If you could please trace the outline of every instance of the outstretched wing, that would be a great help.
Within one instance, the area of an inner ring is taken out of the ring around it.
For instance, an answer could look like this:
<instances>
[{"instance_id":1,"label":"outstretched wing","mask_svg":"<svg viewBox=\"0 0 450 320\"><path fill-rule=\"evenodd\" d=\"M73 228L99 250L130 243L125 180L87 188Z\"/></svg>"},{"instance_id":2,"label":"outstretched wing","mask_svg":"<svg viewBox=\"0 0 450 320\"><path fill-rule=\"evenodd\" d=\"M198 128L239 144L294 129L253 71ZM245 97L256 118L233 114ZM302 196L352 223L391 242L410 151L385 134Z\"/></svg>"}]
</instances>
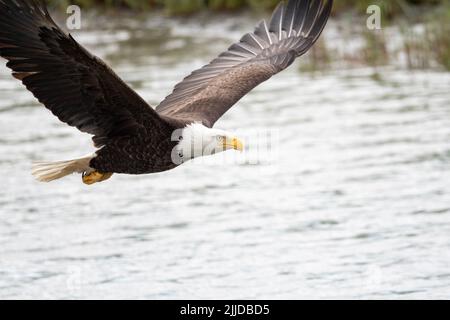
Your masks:
<instances>
[{"instance_id":1,"label":"outstretched wing","mask_svg":"<svg viewBox=\"0 0 450 320\"><path fill-rule=\"evenodd\" d=\"M292 64L295 59L308 51L319 37L329 17L331 11L333 0L289 0L288 4L281 3L274 12L268 26L264 20L257 26L254 32L244 35L240 41L232 46L209 64L194 72L177 85L174 90L156 109L159 114L183 122L201 122L207 126L212 127L217 120L239 100L255 87Z\"/></svg>"},{"instance_id":2,"label":"outstretched wing","mask_svg":"<svg viewBox=\"0 0 450 320\"><path fill-rule=\"evenodd\" d=\"M140 130L151 127L153 132L167 125L152 108L118 77L109 67L78 44L71 36L64 33L51 18L43 2L39 0L0 0L0 55L8 60L7 66L13 71L13 76L21 81L34 96L62 121L84 132L95 135L94 141L98 147L104 144L110 139L119 136L131 135Z\"/></svg>"}]
</instances>

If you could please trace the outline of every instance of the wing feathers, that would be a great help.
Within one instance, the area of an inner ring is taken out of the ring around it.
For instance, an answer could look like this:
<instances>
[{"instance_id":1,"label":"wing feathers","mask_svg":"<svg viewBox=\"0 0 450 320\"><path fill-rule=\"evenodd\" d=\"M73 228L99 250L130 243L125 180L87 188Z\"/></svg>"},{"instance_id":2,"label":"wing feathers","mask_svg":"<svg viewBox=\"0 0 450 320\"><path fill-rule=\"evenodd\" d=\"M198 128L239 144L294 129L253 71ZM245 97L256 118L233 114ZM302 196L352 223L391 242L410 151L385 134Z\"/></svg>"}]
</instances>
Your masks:
<instances>
[{"instance_id":1,"label":"wing feathers","mask_svg":"<svg viewBox=\"0 0 450 320\"><path fill-rule=\"evenodd\" d=\"M282 29L287 32L287 37L290 37L292 34L294 24L297 12L296 11L297 3L293 1L289 1L287 6L286 9L285 17L284 17Z\"/></svg>"},{"instance_id":2,"label":"wing feathers","mask_svg":"<svg viewBox=\"0 0 450 320\"><path fill-rule=\"evenodd\" d=\"M302 0L298 2L297 3L297 9L298 15L296 18L294 22L294 27L293 27L296 32L297 36L302 36L303 26L305 23L306 17L308 16L310 7L310 1L306 0Z\"/></svg>"},{"instance_id":3,"label":"wing feathers","mask_svg":"<svg viewBox=\"0 0 450 320\"><path fill-rule=\"evenodd\" d=\"M257 27L254 32L254 34L260 37L266 41L266 47L273 44L271 35L267 26L266 21L262 21Z\"/></svg>"},{"instance_id":4,"label":"wing feathers","mask_svg":"<svg viewBox=\"0 0 450 320\"><path fill-rule=\"evenodd\" d=\"M283 24L283 16L285 7L283 2L281 2L277 7L274 12L270 21L269 26L269 32L274 33L279 36L280 36L281 33ZM282 39L278 36L278 41Z\"/></svg>"},{"instance_id":5,"label":"wing feathers","mask_svg":"<svg viewBox=\"0 0 450 320\"><path fill-rule=\"evenodd\" d=\"M7 65L12 71L12 75L21 81L34 95L43 104L62 121L83 131L98 136L97 141L105 141L118 135L133 134L138 130L145 130L146 124L161 128L167 125L154 110L150 107L103 63L78 44L70 35L66 35L55 23L48 13L43 1L31 0L0 0L0 55L9 60Z\"/></svg>"},{"instance_id":6,"label":"wing feathers","mask_svg":"<svg viewBox=\"0 0 450 320\"><path fill-rule=\"evenodd\" d=\"M218 92L217 86L228 88L228 95L240 98L255 86L288 67L296 58L304 54L313 45L320 35L329 17L333 0L289 0L288 4L280 3L275 10L268 25L265 21L260 22L253 33L245 34L238 43L233 44L227 51L221 54L209 64L200 69L195 71L176 86L172 94L167 97L155 110L162 115L176 118L182 115L184 122L201 121L206 125L212 125L225 112L239 99L222 96L220 100L213 92ZM204 107L214 101L214 105L209 109ZM196 116L188 119L190 113ZM235 78L238 73L240 78Z\"/></svg>"},{"instance_id":7,"label":"wing feathers","mask_svg":"<svg viewBox=\"0 0 450 320\"><path fill-rule=\"evenodd\" d=\"M301 33L307 37L310 33L312 28L320 13L320 8L322 4L321 1L315 0L316 1L312 1L311 6L309 9L308 14L306 17Z\"/></svg>"},{"instance_id":8,"label":"wing feathers","mask_svg":"<svg viewBox=\"0 0 450 320\"><path fill-rule=\"evenodd\" d=\"M264 41L254 34L248 33L241 38L240 42L249 44L252 47L256 47L260 49L264 49L265 48L264 43Z\"/></svg>"}]
</instances>

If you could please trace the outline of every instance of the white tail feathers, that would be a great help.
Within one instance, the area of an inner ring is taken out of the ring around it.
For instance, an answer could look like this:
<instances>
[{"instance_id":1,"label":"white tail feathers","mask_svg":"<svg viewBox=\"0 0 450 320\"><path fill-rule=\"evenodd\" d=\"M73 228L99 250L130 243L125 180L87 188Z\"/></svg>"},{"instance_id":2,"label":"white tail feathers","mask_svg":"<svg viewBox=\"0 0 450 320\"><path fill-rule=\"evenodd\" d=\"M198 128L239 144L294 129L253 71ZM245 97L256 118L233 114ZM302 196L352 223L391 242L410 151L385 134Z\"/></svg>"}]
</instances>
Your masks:
<instances>
[{"instance_id":1,"label":"white tail feathers","mask_svg":"<svg viewBox=\"0 0 450 320\"><path fill-rule=\"evenodd\" d=\"M71 174L76 173L80 173L92 171L93 169L89 167L90 160L95 157L95 155L91 155L86 157L78 159L68 161L52 162L37 162L33 163L32 168L32 173L35 178L39 181L44 182L48 182L59 179Z\"/></svg>"}]
</instances>

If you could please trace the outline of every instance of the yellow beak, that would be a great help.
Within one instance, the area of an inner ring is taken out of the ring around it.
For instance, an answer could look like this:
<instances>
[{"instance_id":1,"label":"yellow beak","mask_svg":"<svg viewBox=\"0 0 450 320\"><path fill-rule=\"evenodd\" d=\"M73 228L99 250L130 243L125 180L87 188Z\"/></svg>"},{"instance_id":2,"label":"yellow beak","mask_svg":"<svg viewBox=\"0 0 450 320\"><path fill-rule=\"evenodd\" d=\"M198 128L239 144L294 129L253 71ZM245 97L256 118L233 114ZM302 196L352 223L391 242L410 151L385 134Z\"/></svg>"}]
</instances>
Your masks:
<instances>
[{"instance_id":1,"label":"yellow beak","mask_svg":"<svg viewBox=\"0 0 450 320\"><path fill-rule=\"evenodd\" d=\"M237 138L226 138L224 141L224 150L231 149L237 150L241 152L244 150L244 146L242 142Z\"/></svg>"}]
</instances>

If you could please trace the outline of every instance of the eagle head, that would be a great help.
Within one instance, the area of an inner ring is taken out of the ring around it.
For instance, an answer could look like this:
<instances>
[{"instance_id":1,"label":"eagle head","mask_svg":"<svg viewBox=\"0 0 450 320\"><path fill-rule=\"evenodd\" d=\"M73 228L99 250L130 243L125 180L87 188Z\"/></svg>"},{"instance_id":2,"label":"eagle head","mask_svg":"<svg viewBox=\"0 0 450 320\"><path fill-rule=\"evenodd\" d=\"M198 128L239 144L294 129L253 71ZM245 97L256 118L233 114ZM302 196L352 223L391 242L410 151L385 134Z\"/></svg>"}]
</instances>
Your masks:
<instances>
[{"instance_id":1,"label":"eagle head","mask_svg":"<svg viewBox=\"0 0 450 320\"><path fill-rule=\"evenodd\" d=\"M234 135L223 130L209 128L199 123L194 123L188 125L175 135L175 139L178 143L174 150L173 156L174 160L181 163L198 157L207 156L230 150L244 151L244 144Z\"/></svg>"}]
</instances>

